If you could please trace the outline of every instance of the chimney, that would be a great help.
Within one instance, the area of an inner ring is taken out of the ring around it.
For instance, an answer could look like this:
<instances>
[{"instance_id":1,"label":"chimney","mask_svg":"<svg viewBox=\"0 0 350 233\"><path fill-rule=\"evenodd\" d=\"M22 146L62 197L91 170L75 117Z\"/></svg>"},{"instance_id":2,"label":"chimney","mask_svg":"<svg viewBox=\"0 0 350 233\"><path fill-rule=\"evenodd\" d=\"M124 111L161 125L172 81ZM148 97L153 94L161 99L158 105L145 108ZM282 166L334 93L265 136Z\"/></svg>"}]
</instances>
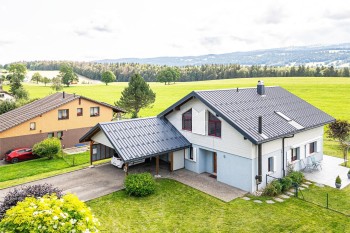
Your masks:
<instances>
[{"instance_id":1,"label":"chimney","mask_svg":"<svg viewBox=\"0 0 350 233\"><path fill-rule=\"evenodd\" d=\"M63 93L63 100L65 97L65 92L63 91L62 95Z\"/></svg>"},{"instance_id":2,"label":"chimney","mask_svg":"<svg viewBox=\"0 0 350 233\"><path fill-rule=\"evenodd\" d=\"M257 93L260 95L264 96L265 94L265 89L264 82L261 80L259 80L257 86Z\"/></svg>"}]
</instances>

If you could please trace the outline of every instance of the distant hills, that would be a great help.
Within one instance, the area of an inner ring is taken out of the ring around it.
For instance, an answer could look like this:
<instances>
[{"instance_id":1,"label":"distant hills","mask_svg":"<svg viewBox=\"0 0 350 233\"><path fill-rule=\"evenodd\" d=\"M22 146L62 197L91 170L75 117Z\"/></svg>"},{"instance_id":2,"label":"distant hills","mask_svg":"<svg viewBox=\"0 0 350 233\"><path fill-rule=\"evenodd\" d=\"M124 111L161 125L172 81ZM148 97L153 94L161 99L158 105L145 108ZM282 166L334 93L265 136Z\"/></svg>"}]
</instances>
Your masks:
<instances>
[{"instance_id":1,"label":"distant hills","mask_svg":"<svg viewBox=\"0 0 350 233\"><path fill-rule=\"evenodd\" d=\"M159 65L180 66L192 65L213 64L230 64L253 65L282 66L296 66L300 65L315 66L349 67L350 63L350 43L346 43L342 44L330 45L310 46L291 47L260 50L241 52L236 52L221 54L212 54L197 56L171 57L139 58L131 58L109 59L94 61L98 63L134 63Z\"/></svg>"}]
</instances>

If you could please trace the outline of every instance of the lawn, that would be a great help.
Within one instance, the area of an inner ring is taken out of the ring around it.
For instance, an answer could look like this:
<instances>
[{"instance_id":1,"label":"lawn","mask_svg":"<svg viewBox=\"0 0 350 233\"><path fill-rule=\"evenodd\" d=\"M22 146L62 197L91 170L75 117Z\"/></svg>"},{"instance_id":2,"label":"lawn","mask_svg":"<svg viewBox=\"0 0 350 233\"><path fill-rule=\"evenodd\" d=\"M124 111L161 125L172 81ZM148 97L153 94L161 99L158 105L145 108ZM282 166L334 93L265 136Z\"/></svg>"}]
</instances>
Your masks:
<instances>
[{"instance_id":1,"label":"lawn","mask_svg":"<svg viewBox=\"0 0 350 233\"><path fill-rule=\"evenodd\" d=\"M156 194L145 198L136 198L127 196L124 190L87 202L88 205L99 219L101 223L101 230L105 232L350 232L350 223L349 218L342 215L295 198L291 198L283 203L267 204L258 204L251 201L245 201L239 198L229 203L225 203L192 188L172 180L164 179L157 180L157 187Z\"/></svg>"},{"instance_id":2,"label":"lawn","mask_svg":"<svg viewBox=\"0 0 350 233\"><path fill-rule=\"evenodd\" d=\"M79 169L88 165L90 160L89 152L79 153L81 154L71 155L64 155L64 157L59 157L49 160L47 158L43 158L27 161L21 162L16 164L12 164L0 166L0 188L5 188L17 184L39 179L54 175L60 174L66 172ZM74 167L72 161L74 156Z\"/></svg>"},{"instance_id":3,"label":"lawn","mask_svg":"<svg viewBox=\"0 0 350 233\"><path fill-rule=\"evenodd\" d=\"M336 118L350 120L350 115L346 109L350 109L350 78L329 78L301 77L299 78L263 78L266 86L281 86ZM220 89L241 87L255 87L259 78L246 78L244 79L236 79L218 80L194 82L185 82L169 85L165 85L161 83L150 83L151 88L156 92L156 101L152 108L141 110L140 116L144 117L156 115L187 94L194 90ZM67 87L63 90L70 93L74 93L92 98L101 101L112 104L120 97L121 92L128 84L124 83L114 83L107 86L103 84L97 85L83 85ZM25 88L29 91L31 98L40 98L53 93L53 90L48 86L32 84L26 84ZM325 141L324 152L325 154L342 157L341 151L337 148L336 143L329 140ZM8 89L7 85L4 89Z\"/></svg>"}]
</instances>

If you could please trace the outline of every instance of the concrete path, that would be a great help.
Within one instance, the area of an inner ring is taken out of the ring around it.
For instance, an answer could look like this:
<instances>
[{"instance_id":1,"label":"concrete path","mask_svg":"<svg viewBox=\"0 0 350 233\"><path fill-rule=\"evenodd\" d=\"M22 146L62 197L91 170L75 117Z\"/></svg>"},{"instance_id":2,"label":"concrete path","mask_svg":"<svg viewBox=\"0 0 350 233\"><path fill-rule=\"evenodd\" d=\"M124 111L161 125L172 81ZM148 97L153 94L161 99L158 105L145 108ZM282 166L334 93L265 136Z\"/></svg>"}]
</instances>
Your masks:
<instances>
[{"instance_id":1,"label":"concrete path","mask_svg":"<svg viewBox=\"0 0 350 233\"><path fill-rule=\"evenodd\" d=\"M119 190L123 189L123 185L125 174L123 170L115 167L110 164L104 164L92 168L88 168L52 177L37 181L30 182L23 185L29 185L49 183L61 189L66 193L68 192L76 194L81 201L86 201L100 197ZM2 201L4 196L7 192L15 187L0 190L0 201ZM16 187L23 186L21 185Z\"/></svg>"},{"instance_id":2,"label":"concrete path","mask_svg":"<svg viewBox=\"0 0 350 233\"><path fill-rule=\"evenodd\" d=\"M305 178L308 180L321 184L327 185L335 188L335 180L338 175L339 175L342 181L342 184L341 189L345 188L346 186L350 184L350 179L348 179L347 174L349 170L350 169L340 165L344 162L343 159L338 158L336 157L324 155L323 157L322 166L322 170L315 170L311 172L304 172Z\"/></svg>"}]
</instances>

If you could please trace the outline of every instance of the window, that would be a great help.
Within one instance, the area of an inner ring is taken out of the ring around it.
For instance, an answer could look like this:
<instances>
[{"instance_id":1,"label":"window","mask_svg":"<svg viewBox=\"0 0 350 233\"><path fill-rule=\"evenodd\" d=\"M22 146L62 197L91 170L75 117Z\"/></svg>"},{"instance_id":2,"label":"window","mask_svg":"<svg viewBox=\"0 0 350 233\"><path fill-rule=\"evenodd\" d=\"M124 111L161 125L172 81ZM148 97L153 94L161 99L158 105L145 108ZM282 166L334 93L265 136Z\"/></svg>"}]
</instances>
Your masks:
<instances>
[{"instance_id":1,"label":"window","mask_svg":"<svg viewBox=\"0 0 350 233\"><path fill-rule=\"evenodd\" d=\"M35 122L31 122L30 125L30 130L35 130L36 128L36 123Z\"/></svg>"},{"instance_id":2,"label":"window","mask_svg":"<svg viewBox=\"0 0 350 233\"><path fill-rule=\"evenodd\" d=\"M90 116L92 117L101 115L100 114L100 108L98 107L91 107L90 110Z\"/></svg>"},{"instance_id":3,"label":"window","mask_svg":"<svg viewBox=\"0 0 350 233\"><path fill-rule=\"evenodd\" d=\"M221 121L215 116L211 113L209 111L208 124L208 135L212 136L221 137Z\"/></svg>"},{"instance_id":4,"label":"window","mask_svg":"<svg viewBox=\"0 0 350 233\"><path fill-rule=\"evenodd\" d=\"M195 161L196 159L196 157L193 147L189 147L191 148L184 149L185 157L187 159Z\"/></svg>"},{"instance_id":5,"label":"window","mask_svg":"<svg viewBox=\"0 0 350 233\"><path fill-rule=\"evenodd\" d=\"M2 93L0 93L0 98L4 98L6 96Z\"/></svg>"},{"instance_id":6,"label":"window","mask_svg":"<svg viewBox=\"0 0 350 233\"><path fill-rule=\"evenodd\" d=\"M300 159L300 147L296 147L298 148L293 148L291 151L291 160L292 162Z\"/></svg>"},{"instance_id":7,"label":"window","mask_svg":"<svg viewBox=\"0 0 350 233\"><path fill-rule=\"evenodd\" d=\"M185 130L192 131L192 109L188 110L187 112L183 113L182 118L182 129Z\"/></svg>"},{"instance_id":8,"label":"window","mask_svg":"<svg viewBox=\"0 0 350 233\"><path fill-rule=\"evenodd\" d=\"M48 133L48 138L50 138L54 137L54 133Z\"/></svg>"},{"instance_id":9,"label":"window","mask_svg":"<svg viewBox=\"0 0 350 233\"><path fill-rule=\"evenodd\" d=\"M69 119L69 111L68 109L64 109L62 110L58 110L58 119L61 120L65 119Z\"/></svg>"},{"instance_id":10,"label":"window","mask_svg":"<svg viewBox=\"0 0 350 233\"><path fill-rule=\"evenodd\" d=\"M311 154L317 152L317 142L316 141L309 144L309 153Z\"/></svg>"},{"instance_id":11,"label":"window","mask_svg":"<svg viewBox=\"0 0 350 233\"><path fill-rule=\"evenodd\" d=\"M59 131L58 133L57 131L57 138L61 140L63 139L63 131Z\"/></svg>"},{"instance_id":12,"label":"window","mask_svg":"<svg viewBox=\"0 0 350 233\"><path fill-rule=\"evenodd\" d=\"M274 162L275 158L273 157L269 157L268 160L268 172L274 172L275 171L274 166Z\"/></svg>"},{"instance_id":13,"label":"window","mask_svg":"<svg viewBox=\"0 0 350 233\"><path fill-rule=\"evenodd\" d=\"M83 108L77 108L77 116L83 116Z\"/></svg>"}]
</instances>

